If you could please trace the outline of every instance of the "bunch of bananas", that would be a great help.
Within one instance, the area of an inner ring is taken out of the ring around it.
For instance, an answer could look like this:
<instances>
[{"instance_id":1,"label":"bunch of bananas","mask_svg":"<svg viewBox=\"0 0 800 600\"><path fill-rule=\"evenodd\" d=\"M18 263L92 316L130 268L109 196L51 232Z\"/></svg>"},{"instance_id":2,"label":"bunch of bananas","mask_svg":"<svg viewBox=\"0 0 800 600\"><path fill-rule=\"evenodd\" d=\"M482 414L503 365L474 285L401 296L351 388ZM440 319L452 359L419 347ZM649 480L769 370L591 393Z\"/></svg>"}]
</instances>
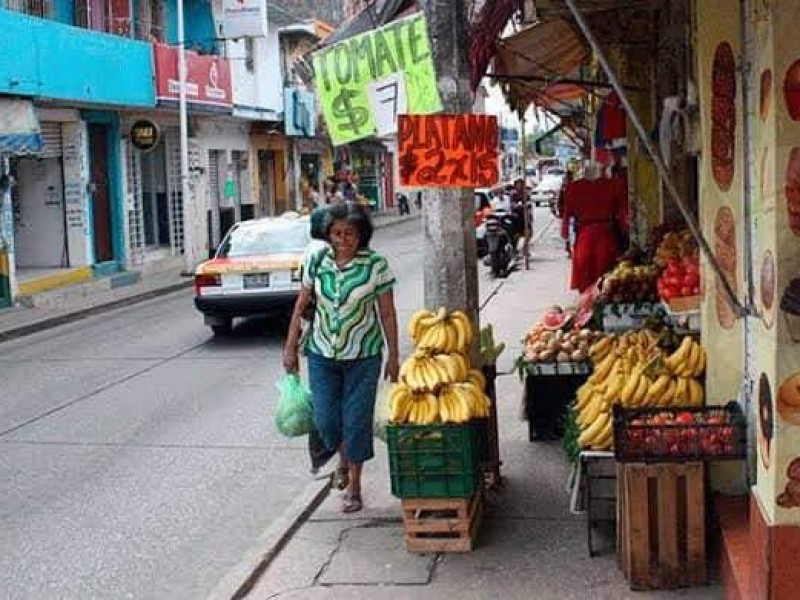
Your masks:
<instances>
[{"instance_id":1,"label":"bunch of bananas","mask_svg":"<svg viewBox=\"0 0 800 600\"><path fill-rule=\"evenodd\" d=\"M419 310L410 318L408 330L415 347L433 352L456 353L467 353L473 338L473 326L471 321L463 311L457 310L448 313L442 306L436 313L426 309Z\"/></svg>"},{"instance_id":2,"label":"bunch of bananas","mask_svg":"<svg viewBox=\"0 0 800 600\"><path fill-rule=\"evenodd\" d=\"M436 423L465 423L474 418L480 418L489 416L489 400L475 382L464 382L445 384L439 389L438 394L427 391L416 391L403 382L395 385L390 394L390 420L394 423L409 423L425 425Z\"/></svg>"},{"instance_id":3,"label":"bunch of bananas","mask_svg":"<svg viewBox=\"0 0 800 600\"><path fill-rule=\"evenodd\" d=\"M484 392L486 383L482 371L471 368L468 354L473 337L473 326L466 314L461 311L448 312L441 307L436 314L428 310L420 310L413 315L409 324L409 332L416 347L413 353L402 365L400 371L400 382L395 385L390 394L390 422L397 423L431 424L436 423L463 423L475 418L481 418L489 415L490 401Z\"/></svg>"},{"instance_id":4,"label":"bunch of bananas","mask_svg":"<svg viewBox=\"0 0 800 600\"><path fill-rule=\"evenodd\" d=\"M413 391L436 391L440 385L445 384L466 381L470 374L470 365L466 356L459 353L430 354L423 350L418 349L402 364L400 371L400 376Z\"/></svg>"},{"instance_id":5,"label":"bunch of bananas","mask_svg":"<svg viewBox=\"0 0 800 600\"><path fill-rule=\"evenodd\" d=\"M658 335L648 330L641 330L617 336L610 334L590 347L589 353L594 363L593 372L585 384L578 389L575 402L576 420L581 431L578 441L581 447L605 450L613 447L613 426L610 408L615 404L630 408L639 407L702 406L704 399L704 386L695 378L702 375L705 365L705 350L689 336L685 336L676 352L666 356L657 345Z\"/></svg>"}]
</instances>

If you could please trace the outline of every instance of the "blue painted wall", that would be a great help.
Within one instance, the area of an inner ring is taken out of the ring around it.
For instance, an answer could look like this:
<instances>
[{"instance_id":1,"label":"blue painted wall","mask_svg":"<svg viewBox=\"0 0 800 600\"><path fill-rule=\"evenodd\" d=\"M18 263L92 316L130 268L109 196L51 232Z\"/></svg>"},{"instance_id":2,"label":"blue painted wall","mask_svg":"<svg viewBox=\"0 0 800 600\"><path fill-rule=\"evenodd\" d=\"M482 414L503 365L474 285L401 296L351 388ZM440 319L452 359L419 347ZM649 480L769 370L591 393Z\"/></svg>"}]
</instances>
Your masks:
<instances>
[{"instance_id":1,"label":"blue painted wall","mask_svg":"<svg viewBox=\"0 0 800 600\"><path fill-rule=\"evenodd\" d=\"M151 44L122 37L87 30L6 10L0 9L0 84L0 94L11 94L25 96L41 96L56 99L125 106L154 107L155 103L153 53Z\"/></svg>"},{"instance_id":2,"label":"blue painted wall","mask_svg":"<svg viewBox=\"0 0 800 600\"><path fill-rule=\"evenodd\" d=\"M74 15L75 7L75 0L55 0L54 5L54 19L62 23L71 25L74 24L75 13Z\"/></svg>"}]
</instances>

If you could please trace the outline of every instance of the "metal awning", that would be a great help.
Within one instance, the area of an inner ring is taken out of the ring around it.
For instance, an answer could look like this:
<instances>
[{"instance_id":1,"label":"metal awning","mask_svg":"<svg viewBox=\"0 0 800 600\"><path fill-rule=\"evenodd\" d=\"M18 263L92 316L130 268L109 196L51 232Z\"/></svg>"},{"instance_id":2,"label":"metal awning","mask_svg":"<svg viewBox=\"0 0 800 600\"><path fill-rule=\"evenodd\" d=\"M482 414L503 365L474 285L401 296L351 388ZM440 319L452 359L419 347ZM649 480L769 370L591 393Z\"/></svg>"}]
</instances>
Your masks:
<instances>
[{"instance_id":1,"label":"metal awning","mask_svg":"<svg viewBox=\"0 0 800 600\"><path fill-rule=\"evenodd\" d=\"M18 155L34 155L40 153L44 146L40 125L31 100L14 98L0 98L0 152Z\"/></svg>"}]
</instances>

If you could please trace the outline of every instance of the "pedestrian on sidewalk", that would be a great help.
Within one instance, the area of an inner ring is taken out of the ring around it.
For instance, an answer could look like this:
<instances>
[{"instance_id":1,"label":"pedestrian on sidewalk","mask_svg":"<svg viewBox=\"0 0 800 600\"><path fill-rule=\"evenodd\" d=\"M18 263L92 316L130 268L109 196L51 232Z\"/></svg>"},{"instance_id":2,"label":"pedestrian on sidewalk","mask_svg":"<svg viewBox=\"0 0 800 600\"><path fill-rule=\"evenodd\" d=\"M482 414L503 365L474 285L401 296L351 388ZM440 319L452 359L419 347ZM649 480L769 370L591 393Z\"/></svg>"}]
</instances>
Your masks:
<instances>
[{"instance_id":1,"label":"pedestrian on sidewalk","mask_svg":"<svg viewBox=\"0 0 800 600\"><path fill-rule=\"evenodd\" d=\"M388 346L384 377L396 382L399 370L398 331L393 292L395 279L385 258L369 247L373 229L369 217L360 205L349 202L330 207L327 220L326 238L330 246L309 259L303 273L301 289L293 311L283 355L284 368L290 373L297 372L301 318L308 305L314 303L314 316L303 348L308 359L309 379L314 405L315 424L328 448L339 450L340 460L335 479L336 488L347 490L343 496L342 511L348 513L362 509L361 478L363 463L373 457L373 415L378 383L381 373L383 346Z\"/></svg>"},{"instance_id":2,"label":"pedestrian on sidewalk","mask_svg":"<svg viewBox=\"0 0 800 600\"><path fill-rule=\"evenodd\" d=\"M623 238L627 235L628 227L625 217L624 199L620 192L620 186L610 179L600 177L599 166L595 163L589 160L585 167L584 177L571 183L566 192L564 212L562 216L562 239L566 241L570 239L570 223L573 218L576 229L575 243L572 249L572 274L570 287L577 290L581 293L595 283L597 279L612 268L620 254L625 250Z\"/></svg>"}]
</instances>

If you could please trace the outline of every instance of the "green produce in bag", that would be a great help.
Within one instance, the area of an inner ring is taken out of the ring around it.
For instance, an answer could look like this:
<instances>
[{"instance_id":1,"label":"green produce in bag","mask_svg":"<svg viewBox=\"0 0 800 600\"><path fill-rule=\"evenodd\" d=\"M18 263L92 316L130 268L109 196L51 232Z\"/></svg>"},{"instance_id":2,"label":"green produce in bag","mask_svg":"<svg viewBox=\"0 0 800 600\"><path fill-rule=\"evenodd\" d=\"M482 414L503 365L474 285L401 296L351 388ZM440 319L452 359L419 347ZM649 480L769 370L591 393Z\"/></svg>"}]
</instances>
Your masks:
<instances>
[{"instance_id":1,"label":"green produce in bag","mask_svg":"<svg viewBox=\"0 0 800 600\"><path fill-rule=\"evenodd\" d=\"M277 384L280 396L277 412L275 418L275 424L280 433L288 437L297 437L309 434L314 428L312 397L310 390L302 383L298 374L294 373L288 373Z\"/></svg>"}]
</instances>

